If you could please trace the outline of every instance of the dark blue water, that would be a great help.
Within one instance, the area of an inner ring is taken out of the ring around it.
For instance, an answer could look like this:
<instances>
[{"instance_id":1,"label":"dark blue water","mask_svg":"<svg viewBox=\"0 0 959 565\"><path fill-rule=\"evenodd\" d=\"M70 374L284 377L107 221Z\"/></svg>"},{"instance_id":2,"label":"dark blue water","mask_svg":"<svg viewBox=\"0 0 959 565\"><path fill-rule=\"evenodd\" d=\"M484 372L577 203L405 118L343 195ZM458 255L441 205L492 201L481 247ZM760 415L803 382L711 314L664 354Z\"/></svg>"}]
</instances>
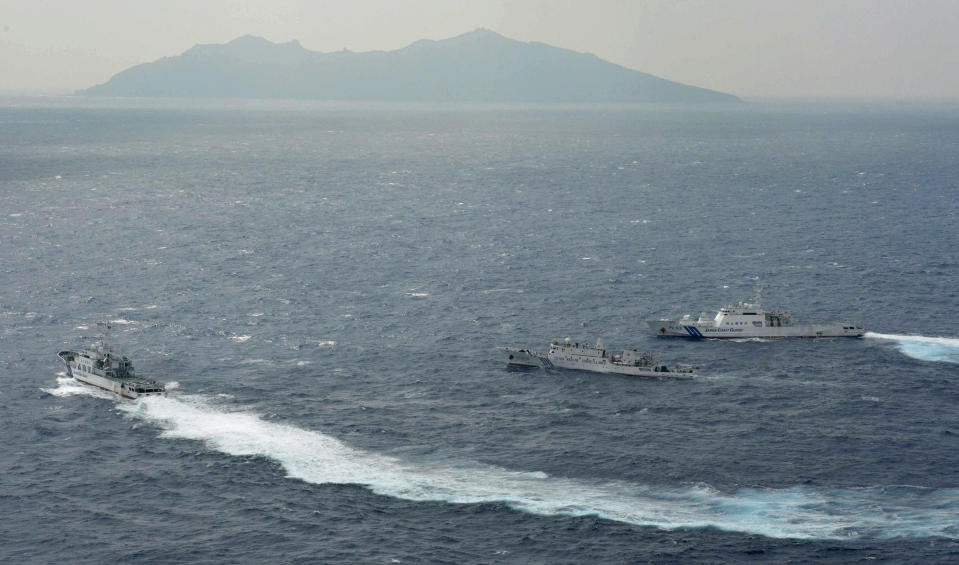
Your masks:
<instances>
[{"instance_id":1,"label":"dark blue water","mask_svg":"<svg viewBox=\"0 0 959 565\"><path fill-rule=\"evenodd\" d=\"M954 562L959 559L959 158L959 109L910 107L578 108L440 108L307 104L88 103L65 100L42 104L7 101L0 109L0 511L0 562L620 563L625 562ZM786 341L682 341L648 336L646 318L693 313L751 297L760 283L766 305L789 307L797 321L858 321L871 331L866 338ZM693 381L662 381L564 371L508 371L497 346L543 347L554 338L593 339L602 330L610 347L636 347L702 367ZM142 374L169 383L169 397L122 402L66 378L55 353L96 340L101 320L113 321L112 340Z\"/></svg>"}]
</instances>

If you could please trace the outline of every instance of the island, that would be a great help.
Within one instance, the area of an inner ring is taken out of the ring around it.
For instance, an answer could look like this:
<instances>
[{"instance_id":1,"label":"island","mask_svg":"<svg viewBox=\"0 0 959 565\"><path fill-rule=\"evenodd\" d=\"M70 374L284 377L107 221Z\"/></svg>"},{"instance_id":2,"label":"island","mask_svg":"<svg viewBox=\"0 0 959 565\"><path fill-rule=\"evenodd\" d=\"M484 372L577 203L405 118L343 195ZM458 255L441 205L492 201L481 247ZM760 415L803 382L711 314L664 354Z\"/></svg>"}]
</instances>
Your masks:
<instances>
[{"instance_id":1,"label":"island","mask_svg":"<svg viewBox=\"0 0 959 565\"><path fill-rule=\"evenodd\" d=\"M198 45L177 56L137 65L112 76L107 82L76 93L85 96L294 99L372 101L495 103L652 103L656 104L735 103L741 101L733 95L671 81L605 61L593 55L533 42L518 41L484 28L444 40L421 40L394 51L353 52L348 50L326 53L307 50L296 41L278 44L255 36L244 36L224 44Z\"/></svg>"}]
</instances>

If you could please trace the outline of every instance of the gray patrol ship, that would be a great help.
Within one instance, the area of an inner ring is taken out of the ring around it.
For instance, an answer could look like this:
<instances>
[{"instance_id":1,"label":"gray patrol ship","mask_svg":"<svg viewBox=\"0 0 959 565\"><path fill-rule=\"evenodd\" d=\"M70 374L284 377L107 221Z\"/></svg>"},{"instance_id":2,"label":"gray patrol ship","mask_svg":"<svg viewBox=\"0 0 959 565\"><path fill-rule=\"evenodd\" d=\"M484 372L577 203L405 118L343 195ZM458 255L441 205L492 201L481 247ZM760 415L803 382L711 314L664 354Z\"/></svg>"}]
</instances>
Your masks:
<instances>
[{"instance_id":1,"label":"gray patrol ship","mask_svg":"<svg viewBox=\"0 0 959 565\"><path fill-rule=\"evenodd\" d=\"M165 386L157 381L136 376L133 364L128 357L115 353L106 341L106 331L103 338L92 345L89 349L60 351L57 356L65 363L68 375L80 381L115 393L127 398L134 399L144 396L165 394Z\"/></svg>"}]
</instances>

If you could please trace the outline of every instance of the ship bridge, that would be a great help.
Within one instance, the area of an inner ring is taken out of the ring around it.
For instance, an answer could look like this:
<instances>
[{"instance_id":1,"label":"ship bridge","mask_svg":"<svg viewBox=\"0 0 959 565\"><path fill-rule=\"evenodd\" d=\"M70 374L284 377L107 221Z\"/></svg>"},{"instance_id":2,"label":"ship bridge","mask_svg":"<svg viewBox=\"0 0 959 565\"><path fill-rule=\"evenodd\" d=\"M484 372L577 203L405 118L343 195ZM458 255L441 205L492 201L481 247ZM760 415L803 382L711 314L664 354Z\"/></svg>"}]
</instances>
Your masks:
<instances>
[{"instance_id":1,"label":"ship bridge","mask_svg":"<svg viewBox=\"0 0 959 565\"><path fill-rule=\"evenodd\" d=\"M791 325L791 318L787 312L777 311L764 311L759 303L751 303L741 302L736 305L729 305L721 307L713 321L716 327L744 326L755 327L779 327Z\"/></svg>"}]
</instances>

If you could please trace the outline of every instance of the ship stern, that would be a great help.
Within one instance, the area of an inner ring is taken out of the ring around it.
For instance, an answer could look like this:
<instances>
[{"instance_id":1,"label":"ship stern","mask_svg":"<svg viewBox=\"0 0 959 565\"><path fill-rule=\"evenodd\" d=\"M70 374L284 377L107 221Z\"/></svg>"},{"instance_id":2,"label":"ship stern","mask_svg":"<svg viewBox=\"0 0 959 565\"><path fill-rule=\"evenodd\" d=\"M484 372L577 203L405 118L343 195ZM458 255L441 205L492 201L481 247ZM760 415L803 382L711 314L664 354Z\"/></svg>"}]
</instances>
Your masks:
<instances>
[{"instance_id":1,"label":"ship stern","mask_svg":"<svg viewBox=\"0 0 959 565\"><path fill-rule=\"evenodd\" d=\"M72 378L74 377L71 363L75 360L76 356L76 352L67 350L63 350L65 351L60 351L57 355L59 359L63 362L66 368L67 375Z\"/></svg>"},{"instance_id":2,"label":"ship stern","mask_svg":"<svg viewBox=\"0 0 959 565\"><path fill-rule=\"evenodd\" d=\"M670 326L675 323L672 320L662 319L660 320L647 320L647 324L651 331L657 335L662 336L670 335L669 332Z\"/></svg>"},{"instance_id":3,"label":"ship stern","mask_svg":"<svg viewBox=\"0 0 959 565\"><path fill-rule=\"evenodd\" d=\"M502 348L507 357L507 366L517 368L537 368L542 366L538 356L534 352L525 349L509 348Z\"/></svg>"}]
</instances>

